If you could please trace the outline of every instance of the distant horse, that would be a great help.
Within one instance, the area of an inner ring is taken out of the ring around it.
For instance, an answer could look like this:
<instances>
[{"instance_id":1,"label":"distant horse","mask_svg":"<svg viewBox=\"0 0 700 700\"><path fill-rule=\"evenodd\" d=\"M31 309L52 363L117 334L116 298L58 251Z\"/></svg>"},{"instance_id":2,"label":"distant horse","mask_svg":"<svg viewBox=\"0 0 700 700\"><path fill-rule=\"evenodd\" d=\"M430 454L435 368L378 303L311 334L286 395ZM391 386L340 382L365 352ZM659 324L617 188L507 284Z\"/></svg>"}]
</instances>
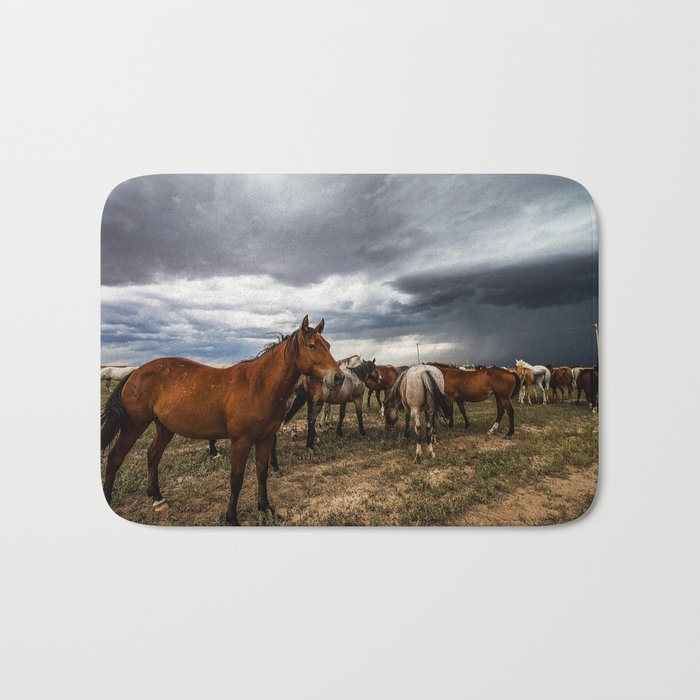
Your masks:
<instances>
[{"instance_id":1,"label":"distant horse","mask_svg":"<svg viewBox=\"0 0 700 700\"><path fill-rule=\"evenodd\" d=\"M534 389L535 379L532 370L525 367L516 367L516 372L521 381L521 385L518 402L523 405L526 396L529 405L532 405L531 394Z\"/></svg>"},{"instance_id":2,"label":"distant horse","mask_svg":"<svg viewBox=\"0 0 700 700\"><path fill-rule=\"evenodd\" d=\"M109 391L112 380L119 381L138 368L136 366L118 367L109 366L101 369L100 376L100 380L106 380L106 387Z\"/></svg>"},{"instance_id":3,"label":"distant horse","mask_svg":"<svg viewBox=\"0 0 700 700\"><path fill-rule=\"evenodd\" d=\"M511 400L520 390L521 382L520 377L514 372L498 367L488 367L473 371L465 370L436 364L444 377L444 391L449 410L449 428L454 426L453 414L455 402L464 418L465 429L469 428L469 422L463 402L483 402L493 395L496 403L497 415L495 422L487 433L493 434L498 428L503 415L507 412L509 420L509 430L505 437L510 439L514 433L514 411Z\"/></svg>"},{"instance_id":4,"label":"distant horse","mask_svg":"<svg viewBox=\"0 0 700 700\"><path fill-rule=\"evenodd\" d=\"M547 365L547 367L550 371L551 375L550 382L550 387L552 390L552 396L553 400L559 399L558 392L561 392L561 400L564 401L564 390L568 392L567 397L570 402L573 385L573 374L571 368L563 366L557 368Z\"/></svg>"},{"instance_id":5,"label":"distant horse","mask_svg":"<svg viewBox=\"0 0 700 700\"><path fill-rule=\"evenodd\" d=\"M257 357L226 368L215 368L181 358L162 358L147 363L122 380L106 403L101 420L101 446L102 452L116 439L107 459L104 495L110 504L115 477L125 457L149 425L155 423L156 435L148 450L148 495L154 499L154 506L164 502L159 486L158 465L165 449L175 434L194 439L212 440L231 439L231 494L225 521L238 525L237 504L249 453L255 445L259 511L271 510L267 493L268 464L275 435L283 420L286 401L301 374L312 375L333 390L343 382L343 374L329 351L330 346L321 334L324 328L323 319L314 330L305 316L298 330L265 348Z\"/></svg>"},{"instance_id":6,"label":"distant horse","mask_svg":"<svg viewBox=\"0 0 700 700\"><path fill-rule=\"evenodd\" d=\"M579 374L582 368L582 367L579 366L577 367L572 368L572 373L573 377L574 387Z\"/></svg>"},{"instance_id":7,"label":"distant horse","mask_svg":"<svg viewBox=\"0 0 700 700\"><path fill-rule=\"evenodd\" d=\"M377 402L381 411L383 407L381 393L384 390L384 398L386 398L387 393L393 386L400 374L408 368L408 366L396 367L392 365L376 365L375 368L374 376L367 379L365 383L368 389L367 408L369 408L372 395L375 392Z\"/></svg>"},{"instance_id":8,"label":"distant horse","mask_svg":"<svg viewBox=\"0 0 700 700\"><path fill-rule=\"evenodd\" d=\"M533 366L521 359L516 361L516 368L523 367L532 371L536 385L539 386L543 394L543 404L548 404L547 392L550 382L551 374L545 365L537 365Z\"/></svg>"},{"instance_id":9,"label":"distant horse","mask_svg":"<svg viewBox=\"0 0 700 700\"><path fill-rule=\"evenodd\" d=\"M579 373L576 381L577 393L577 397L576 404L578 405L580 401L581 393L585 391L585 396L589 406L594 412L597 411L598 401L598 388L599 384L598 371L598 366L596 364L591 368L582 368Z\"/></svg>"},{"instance_id":10,"label":"distant horse","mask_svg":"<svg viewBox=\"0 0 700 700\"><path fill-rule=\"evenodd\" d=\"M413 366L402 372L385 399L384 404L385 425L388 430L398 421L399 410L403 408L406 412L406 421L404 435L408 438L411 421L416 435L416 446L415 463L421 463L422 447L420 441L420 413L424 413L426 421L426 440L430 457L434 457L435 423L438 411L442 412L445 417L449 417L449 410L444 391L445 384L443 376L438 368L423 364Z\"/></svg>"},{"instance_id":11,"label":"distant horse","mask_svg":"<svg viewBox=\"0 0 700 700\"><path fill-rule=\"evenodd\" d=\"M316 437L315 423L319 412L324 404L340 404L340 415L336 430L337 436L342 436L342 427L344 420L347 402L353 402L355 406L360 435L365 436L365 432L362 413L365 382L368 377L372 376L375 368L374 360L362 362L359 366L348 368L342 370L343 380L337 387L331 390L322 382L313 377L302 376L299 382L296 398L284 417L284 422L288 423L304 404L307 403L307 448L313 449Z\"/></svg>"}]
</instances>

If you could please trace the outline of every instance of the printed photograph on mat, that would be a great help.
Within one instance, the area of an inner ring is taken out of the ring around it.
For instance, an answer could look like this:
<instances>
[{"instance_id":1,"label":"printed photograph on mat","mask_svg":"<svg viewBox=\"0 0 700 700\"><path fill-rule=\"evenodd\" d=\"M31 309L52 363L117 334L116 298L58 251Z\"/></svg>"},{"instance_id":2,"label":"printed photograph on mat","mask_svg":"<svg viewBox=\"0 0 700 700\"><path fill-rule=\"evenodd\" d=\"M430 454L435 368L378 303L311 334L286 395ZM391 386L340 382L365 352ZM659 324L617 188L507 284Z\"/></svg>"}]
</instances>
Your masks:
<instances>
[{"instance_id":1,"label":"printed photograph on mat","mask_svg":"<svg viewBox=\"0 0 700 700\"><path fill-rule=\"evenodd\" d=\"M127 180L113 190L105 203L101 234L101 464L104 495L113 512L130 521L154 525L381 526L548 525L571 521L586 513L595 495L598 470L598 242L596 216L590 194L574 180L548 175L150 175Z\"/></svg>"}]
</instances>

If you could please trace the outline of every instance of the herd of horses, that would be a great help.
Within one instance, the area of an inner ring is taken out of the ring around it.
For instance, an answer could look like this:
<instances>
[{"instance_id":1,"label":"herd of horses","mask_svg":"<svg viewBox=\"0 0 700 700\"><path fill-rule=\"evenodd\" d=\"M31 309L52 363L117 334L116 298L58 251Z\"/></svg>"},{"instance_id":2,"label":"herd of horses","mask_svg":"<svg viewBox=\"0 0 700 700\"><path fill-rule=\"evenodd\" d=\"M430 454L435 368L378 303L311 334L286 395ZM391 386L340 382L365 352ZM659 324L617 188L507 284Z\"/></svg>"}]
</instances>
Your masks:
<instances>
[{"instance_id":1,"label":"herd of horses","mask_svg":"<svg viewBox=\"0 0 700 700\"><path fill-rule=\"evenodd\" d=\"M597 410L598 369L532 365L517 359L515 368L491 367L465 368L438 362L408 366L378 365L357 355L338 362L332 356L329 342L323 337L324 319L312 328L307 315L297 330L266 346L256 357L225 368L215 368L182 358L158 358L139 367L103 368L100 379L120 381L107 400L101 415L101 451L109 449L104 480L104 495L110 504L115 478L123 460L149 425L155 424L155 436L147 451L147 492L156 507L166 501L160 491L158 468L162 455L175 434L208 441L210 454L217 456L216 439L231 440L230 498L226 514L226 523L238 525L237 505L249 453L255 448L258 510L272 512L267 493L268 473L281 474L276 452L277 433L281 425L289 422L303 406L307 406L307 447L313 449L316 438L316 420L328 420L328 412L333 403L341 408L336 433L341 436L347 403L354 403L360 435L366 435L362 414L366 389L368 409L374 394L390 430L405 411L404 435L409 438L412 425L416 438L415 463L422 462L421 419L425 419L426 445L431 458L434 454L436 419L441 413L452 428L455 403L469 428L465 404L495 398L497 416L488 433L496 432L505 413L508 417L507 439L513 437L515 426L512 399L531 402L531 391L542 390L542 402L546 404L551 390L553 400L578 390L577 405L583 391L590 407Z\"/></svg>"}]
</instances>

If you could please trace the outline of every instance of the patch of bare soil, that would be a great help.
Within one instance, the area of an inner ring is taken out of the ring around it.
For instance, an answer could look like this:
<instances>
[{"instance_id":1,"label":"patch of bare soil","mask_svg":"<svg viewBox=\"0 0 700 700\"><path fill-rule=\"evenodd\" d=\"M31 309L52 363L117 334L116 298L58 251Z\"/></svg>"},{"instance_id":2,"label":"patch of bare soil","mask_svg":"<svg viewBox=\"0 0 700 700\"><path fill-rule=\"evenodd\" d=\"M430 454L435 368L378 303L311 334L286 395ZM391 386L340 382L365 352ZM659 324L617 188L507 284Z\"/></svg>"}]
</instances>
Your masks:
<instances>
[{"instance_id":1,"label":"patch of bare soil","mask_svg":"<svg viewBox=\"0 0 700 700\"><path fill-rule=\"evenodd\" d=\"M471 507L470 511L456 521L454 525L479 526L500 526L547 525L571 521L583 515L592 503L596 489L598 468L594 465L586 469L572 470L568 478L545 477L535 486L522 487L496 501Z\"/></svg>"}]
</instances>

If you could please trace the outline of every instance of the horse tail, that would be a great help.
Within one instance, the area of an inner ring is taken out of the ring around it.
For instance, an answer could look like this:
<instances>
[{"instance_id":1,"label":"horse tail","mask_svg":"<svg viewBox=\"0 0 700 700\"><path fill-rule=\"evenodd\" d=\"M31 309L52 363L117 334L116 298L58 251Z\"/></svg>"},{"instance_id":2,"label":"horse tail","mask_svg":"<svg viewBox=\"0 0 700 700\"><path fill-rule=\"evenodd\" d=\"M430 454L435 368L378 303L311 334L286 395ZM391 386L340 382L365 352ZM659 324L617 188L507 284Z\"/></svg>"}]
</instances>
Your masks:
<instances>
[{"instance_id":1,"label":"horse tail","mask_svg":"<svg viewBox=\"0 0 700 700\"><path fill-rule=\"evenodd\" d=\"M305 391L301 390L297 392L294 402L285 415L284 419L284 423L287 424L296 414L300 409L307 401L309 398L309 394Z\"/></svg>"},{"instance_id":2,"label":"horse tail","mask_svg":"<svg viewBox=\"0 0 700 700\"><path fill-rule=\"evenodd\" d=\"M126 414L122 399L122 391L125 384L133 372L130 372L121 379L117 386L108 399L101 414L101 453L112 443L124 425Z\"/></svg>"},{"instance_id":3,"label":"horse tail","mask_svg":"<svg viewBox=\"0 0 700 700\"><path fill-rule=\"evenodd\" d=\"M443 392L438 385L435 379L430 372L427 371L422 373L424 385L437 406L440 410L445 418L449 420L450 410Z\"/></svg>"},{"instance_id":4,"label":"horse tail","mask_svg":"<svg viewBox=\"0 0 700 700\"><path fill-rule=\"evenodd\" d=\"M521 387L521 379L517 372L510 372L513 376L515 380L515 387L512 393L510 398L514 398L519 391Z\"/></svg>"}]
</instances>

